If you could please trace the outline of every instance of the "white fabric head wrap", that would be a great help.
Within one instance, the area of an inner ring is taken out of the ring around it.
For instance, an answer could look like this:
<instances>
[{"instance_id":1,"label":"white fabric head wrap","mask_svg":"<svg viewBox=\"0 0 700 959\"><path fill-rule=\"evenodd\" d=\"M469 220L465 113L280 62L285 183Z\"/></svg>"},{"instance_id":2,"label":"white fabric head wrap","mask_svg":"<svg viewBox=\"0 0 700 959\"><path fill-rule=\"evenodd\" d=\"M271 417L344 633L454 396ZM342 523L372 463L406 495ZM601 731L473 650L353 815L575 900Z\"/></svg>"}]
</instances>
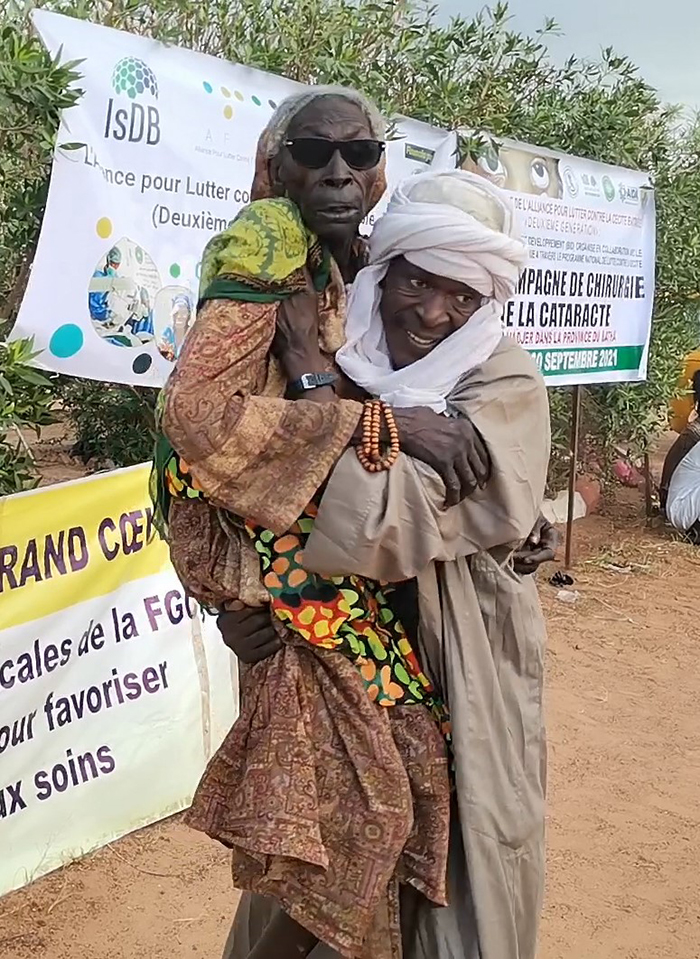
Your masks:
<instances>
[{"instance_id":1,"label":"white fabric head wrap","mask_svg":"<svg viewBox=\"0 0 700 959\"><path fill-rule=\"evenodd\" d=\"M401 183L394 193L384 216L378 221L370 238L370 265L358 274L349 296L345 346L335 355L339 366L353 382L395 407L426 406L444 413L447 396L464 374L489 358L502 338L501 316L504 303L514 294L521 271L527 259L527 249L520 239L513 207L506 194L483 178L463 170L417 175ZM431 352L402 370L392 369L380 316L381 284L391 260L399 256L425 271L466 284L484 295L485 301L464 326L450 335Z\"/></svg>"}]
</instances>

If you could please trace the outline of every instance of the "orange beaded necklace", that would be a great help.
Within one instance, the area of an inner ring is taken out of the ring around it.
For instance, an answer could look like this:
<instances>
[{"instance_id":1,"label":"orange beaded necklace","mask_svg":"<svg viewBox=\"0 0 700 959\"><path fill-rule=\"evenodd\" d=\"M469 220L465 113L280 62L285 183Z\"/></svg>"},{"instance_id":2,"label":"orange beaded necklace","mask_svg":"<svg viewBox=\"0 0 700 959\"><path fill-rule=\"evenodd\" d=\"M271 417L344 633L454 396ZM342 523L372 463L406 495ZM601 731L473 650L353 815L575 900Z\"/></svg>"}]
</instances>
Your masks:
<instances>
[{"instance_id":1,"label":"orange beaded necklace","mask_svg":"<svg viewBox=\"0 0 700 959\"><path fill-rule=\"evenodd\" d=\"M398 458L400 447L398 429L391 408L381 400L373 399L365 402L362 416L363 433L362 444L356 450L358 458L364 469L370 472L377 472L389 470L395 463ZM382 449L382 416L385 421L389 437L389 447L384 453Z\"/></svg>"}]
</instances>

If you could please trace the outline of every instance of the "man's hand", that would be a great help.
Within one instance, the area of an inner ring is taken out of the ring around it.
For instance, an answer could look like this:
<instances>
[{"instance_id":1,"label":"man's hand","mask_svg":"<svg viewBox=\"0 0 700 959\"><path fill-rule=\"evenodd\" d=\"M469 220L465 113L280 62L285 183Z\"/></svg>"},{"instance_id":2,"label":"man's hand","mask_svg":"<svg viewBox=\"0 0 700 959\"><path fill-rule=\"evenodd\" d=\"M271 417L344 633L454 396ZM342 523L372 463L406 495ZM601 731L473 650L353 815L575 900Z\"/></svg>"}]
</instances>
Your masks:
<instances>
[{"instance_id":1,"label":"man's hand","mask_svg":"<svg viewBox=\"0 0 700 959\"><path fill-rule=\"evenodd\" d=\"M305 374L321 373L328 372L328 364L322 353L319 343L318 297L311 283L310 277L307 277L307 288L293 295L280 303L277 310L276 331L271 348L273 354L280 362L289 384L293 384ZM314 389L303 391L300 397L288 395L288 399L301 398L321 403L334 402L337 396L331 386L322 386Z\"/></svg>"},{"instance_id":2,"label":"man's hand","mask_svg":"<svg viewBox=\"0 0 700 959\"><path fill-rule=\"evenodd\" d=\"M276 331L272 346L272 351L284 367L291 354L317 354L319 350L319 329L318 298L309 277L306 288L281 301L277 310Z\"/></svg>"},{"instance_id":3,"label":"man's hand","mask_svg":"<svg viewBox=\"0 0 700 959\"><path fill-rule=\"evenodd\" d=\"M483 439L467 418L449 418L438 414L427 408L393 409L398 428L402 452L431 466L441 476L446 488L446 506L450 507L456 505L475 492L476 488L483 488L489 479L491 470L490 458Z\"/></svg>"},{"instance_id":4,"label":"man's hand","mask_svg":"<svg viewBox=\"0 0 700 959\"><path fill-rule=\"evenodd\" d=\"M536 572L539 566L554 559L561 540L559 532L541 513L535 526L521 547L514 553L513 564L515 572L521 575L528 575Z\"/></svg>"},{"instance_id":5,"label":"man's hand","mask_svg":"<svg viewBox=\"0 0 700 959\"><path fill-rule=\"evenodd\" d=\"M221 612L217 619L217 624L225 644L237 657L244 664L255 664L275 654L281 647L281 641L273 629L270 607L247 607L240 604L240 608Z\"/></svg>"}]
</instances>

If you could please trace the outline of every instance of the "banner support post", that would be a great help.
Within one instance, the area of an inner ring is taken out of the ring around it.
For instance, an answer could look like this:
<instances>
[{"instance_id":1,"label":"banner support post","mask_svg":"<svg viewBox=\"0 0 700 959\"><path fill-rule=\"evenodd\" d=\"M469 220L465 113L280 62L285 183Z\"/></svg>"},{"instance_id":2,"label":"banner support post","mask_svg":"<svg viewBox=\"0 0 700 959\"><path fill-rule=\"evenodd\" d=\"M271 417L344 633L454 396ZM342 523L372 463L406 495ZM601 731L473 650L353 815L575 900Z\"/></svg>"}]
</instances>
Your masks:
<instances>
[{"instance_id":1,"label":"banner support post","mask_svg":"<svg viewBox=\"0 0 700 959\"><path fill-rule=\"evenodd\" d=\"M651 528L654 511L653 506L653 480L651 472L650 458L648 450L644 452L643 461L644 481L645 503L646 525Z\"/></svg>"},{"instance_id":2,"label":"banner support post","mask_svg":"<svg viewBox=\"0 0 700 959\"><path fill-rule=\"evenodd\" d=\"M580 421L581 401L581 385L575 385L572 390L572 412L570 442L570 455L566 533L565 558L565 569L570 569L572 554L575 489L577 477L577 467Z\"/></svg>"}]
</instances>

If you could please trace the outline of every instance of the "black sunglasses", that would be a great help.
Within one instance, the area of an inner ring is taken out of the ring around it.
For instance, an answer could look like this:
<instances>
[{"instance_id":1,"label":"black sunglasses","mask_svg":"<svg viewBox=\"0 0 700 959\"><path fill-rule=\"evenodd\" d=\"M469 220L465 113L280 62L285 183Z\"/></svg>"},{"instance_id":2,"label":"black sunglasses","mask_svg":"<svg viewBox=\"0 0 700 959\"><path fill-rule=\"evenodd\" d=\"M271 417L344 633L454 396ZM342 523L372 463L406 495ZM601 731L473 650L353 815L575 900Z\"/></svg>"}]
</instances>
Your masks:
<instances>
[{"instance_id":1,"label":"black sunglasses","mask_svg":"<svg viewBox=\"0 0 700 959\"><path fill-rule=\"evenodd\" d=\"M336 151L340 152L342 158L349 167L359 171L369 170L377 166L385 150L385 143L371 139L358 139L343 141L338 141L314 137L300 137L284 142L295 162L308 169L321 169L328 165Z\"/></svg>"}]
</instances>

